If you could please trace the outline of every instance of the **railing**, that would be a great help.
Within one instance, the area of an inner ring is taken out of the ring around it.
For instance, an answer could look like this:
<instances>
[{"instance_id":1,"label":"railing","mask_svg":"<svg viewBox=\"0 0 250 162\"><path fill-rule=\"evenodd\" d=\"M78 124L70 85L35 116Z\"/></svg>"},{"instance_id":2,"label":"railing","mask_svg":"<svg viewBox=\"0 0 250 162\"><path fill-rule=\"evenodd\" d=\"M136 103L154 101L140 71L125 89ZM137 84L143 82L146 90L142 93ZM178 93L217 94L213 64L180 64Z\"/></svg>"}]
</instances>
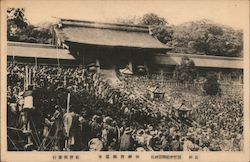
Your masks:
<instances>
[{"instance_id":1,"label":"railing","mask_svg":"<svg viewBox=\"0 0 250 162\"><path fill-rule=\"evenodd\" d=\"M177 81L171 80L163 80L165 81L159 80L154 80L154 82L165 87L177 89L184 90L188 90L192 91L193 90L197 92L198 93L203 91L203 87L204 83L182 83ZM220 83L220 86L222 94L227 94L225 93L232 94L236 93L234 94L242 93L243 91L243 84L235 83L230 84L228 83ZM147 82L146 79L145 82Z\"/></svg>"}]
</instances>

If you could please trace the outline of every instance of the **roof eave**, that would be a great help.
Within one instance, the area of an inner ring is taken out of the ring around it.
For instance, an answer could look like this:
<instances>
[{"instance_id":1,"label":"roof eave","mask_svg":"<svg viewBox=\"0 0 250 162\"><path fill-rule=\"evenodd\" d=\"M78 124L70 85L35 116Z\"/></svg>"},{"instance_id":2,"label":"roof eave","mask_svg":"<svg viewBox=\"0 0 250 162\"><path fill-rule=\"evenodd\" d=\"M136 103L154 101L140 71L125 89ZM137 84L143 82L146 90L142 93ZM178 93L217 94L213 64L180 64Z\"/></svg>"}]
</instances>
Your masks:
<instances>
[{"instance_id":1,"label":"roof eave","mask_svg":"<svg viewBox=\"0 0 250 162\"><path fill-rule=\"evenodd\" d=\"M88 46L104 47L117 48L126 48L139 49L143 50L143 49L147 50L151 50L166 51L164 52L172 50L174 48L170 47L142 47L130 46L116 45L112 45L96 44L92 44L88 43L80 42L69 40L65 40L63 41L67 44L69 43L80 44Z\"/></svg>"}]
</instances>

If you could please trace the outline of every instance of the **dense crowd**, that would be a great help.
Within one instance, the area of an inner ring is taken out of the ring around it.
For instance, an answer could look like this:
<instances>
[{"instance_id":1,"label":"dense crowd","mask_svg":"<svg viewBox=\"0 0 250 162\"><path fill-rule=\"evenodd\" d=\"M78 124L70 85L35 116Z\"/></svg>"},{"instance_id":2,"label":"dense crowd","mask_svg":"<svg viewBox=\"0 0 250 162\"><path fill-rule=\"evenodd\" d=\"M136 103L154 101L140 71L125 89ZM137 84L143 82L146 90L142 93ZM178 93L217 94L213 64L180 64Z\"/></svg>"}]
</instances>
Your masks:
<instances>
[{"instance_id":1,"label":"dense crowd","mask_svg":"<svg viewBox=\"0 0 250 162\"><path fill-rule=\"evenodd\" d=\"M155 87L160 87L161 91L165 93L165 98L161 101L156 101L159 103L165 105L164 109L168 109L168 113L175 112L170 110L177 110L184 98L186 107L191 108L191 112L189 118L198 123L200 127L198 132L202 133L207 135L208 139L213 140L209 142L215 149L228 151L231 150L238 151L243 149L243 101L242 96L238 95L238 93L219 96L210 96L198 95L197 93L183 92L176 92L176 89L165 85L162 81L160 76L157 78L152 79L152 77L148 76L131 76L124 79L128 83L126 89L134 89L134 91L139 91L145 94L147 93L147 90L154 90ZM196 134L196 132L192 134Z\"/></svg>"},{"instance_id":2,"label":"dense crowd","mask_svg":"<svg viewBox=\"0 0 250 162\"><path fill-rule=\"evenodd\" d=\"M34 146L29 149L38 150L51 150L55 151L62 150L105 151L105 150L118 151L218 151L239 151L243 149L243 105L242 98L225 98L217 97L199 96L200 102L192 110L190 118L197 123L189 125L184 122L175 116L177 107L183 102L175 99L186 96L181 93L175 93L173 89L156 84L155 81L146 77L128 76L119 77L122 83L117 87L114 87L105 81L105 77L100 74L86 70L81 67L58 67L50 65L41 65L37 67L33 65L9 64L8 69L7 105L8 111L8 150L25 150L29 137ZM24 126L27 122L24 111L24 98L27 91L31 91L34 101L31 113L30 126L31 132L26 133ZM146 90L156 86L160 86L158 87L167 93L163 101L154 101L150 100L145 97ZM70 104L66 107L69 100L70 93ZM185 100L190 100L194 97L190 97Z\"/></svg>"}]
</instances>

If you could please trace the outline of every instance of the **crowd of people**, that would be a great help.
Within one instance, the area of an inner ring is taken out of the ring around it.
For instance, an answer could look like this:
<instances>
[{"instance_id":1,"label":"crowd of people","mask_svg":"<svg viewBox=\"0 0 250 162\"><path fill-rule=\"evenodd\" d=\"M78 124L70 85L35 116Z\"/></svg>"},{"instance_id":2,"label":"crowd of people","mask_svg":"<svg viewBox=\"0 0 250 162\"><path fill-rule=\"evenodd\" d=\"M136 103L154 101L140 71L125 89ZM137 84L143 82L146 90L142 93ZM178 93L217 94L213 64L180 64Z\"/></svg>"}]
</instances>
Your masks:
<instances>
[{"instance_id":1,"label":"crowd of people","mask_svg":"<svg viewBox=\"0 0 250 162\"><path fill-rule=\"evenodd\" d=\"M142 92L146 94L148 89L154 90L156 86L160 87L161 91L165 93L165 98L161 101L156 101L163 105L165 110L170 114L175 115L175 110L179 108L183 100L185 100L185 106L191 109L191 112L189 118L199 124L201 131L205 134L209 132L212 133L207 137L213 139L213 143L210 144L215 148L228 151L229 150L239 151L243 149L243 99L241 95L243 93L238 93L219 96L213 96L199 95L199 93L190 93L190 91L186 92L186 91L181 92L162 83L161 78L156 79L149 76L133 76L125 78L125 79L128 84L129 83L126 89L134 89L134 91L138 91Z\"/></svg>"},{"instance_id":2,"label":"crowd of people","mask_svg":"<svg viewBox=\"0 0 250 162\"><path fill-rule=\"evenodd\" d=\"M200 101L191 111L190 117L196 124L188 125L175 117L176 107L180 106L182 101L176 101L180 96L185 97L185 94L175 93L173 89L159 85L152 79L135 76L127 76L119 77L121 81L119 87L114 87L105 80L105 76L95 72L87 70L80 66L74 67L61 67L49 65L36 65L8 64L8 70L7 104L8 150L23 150L58 151L62 150L93 151L205 151L242 151L243 147L243 103L242 98L199 96ZM157 86L166 92L166 97L161 101L154 101L147 99L144 95L147 89ZM33 105L30 112L30 117L25 112L25 98L27 94L31 94L33 98ZM186 100L193 99L190 96ZM27 129L28 122L30 127ZM144 80L142 83L138 80Z\"/></svg>"}]
</instances>

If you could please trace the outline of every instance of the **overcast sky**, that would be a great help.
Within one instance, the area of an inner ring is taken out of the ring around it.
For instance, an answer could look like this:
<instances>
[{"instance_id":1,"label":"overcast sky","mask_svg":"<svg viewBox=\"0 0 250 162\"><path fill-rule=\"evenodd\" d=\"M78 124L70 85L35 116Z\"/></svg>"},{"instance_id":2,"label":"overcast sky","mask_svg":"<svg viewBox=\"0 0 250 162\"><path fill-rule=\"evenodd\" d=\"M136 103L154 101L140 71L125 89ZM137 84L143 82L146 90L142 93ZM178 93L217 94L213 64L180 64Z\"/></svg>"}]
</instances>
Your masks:
<instances>
[{"instance_id":1,"label":"overcast sky","mask_svg":"<svg viewBox=\"0 0 250 162\"><path fill-rule=\"evenodd\" d=\"M179 24L184 22L197 20L205 18L210 19L216 22L233 27L237 29L242 29L247 25L246 16L248 16L248 2L244 0L204 0L183 1L179 0L175 1L171 0L163 1L141 0L137 1L113 1L103 0L99 1L73 0L70 1L66 0L49 0L51 1L43 0L36 1L18 0L7 0L6 7L22 7L26 9L26 16L30 23L35 24L42 23L48 21L56 21L53 17L77 19L84 20L97 21L110 22L115 19L136 16L141 16L146 13L153 12L164 18L171 24Z\"/></svg>"}]
</instances>

